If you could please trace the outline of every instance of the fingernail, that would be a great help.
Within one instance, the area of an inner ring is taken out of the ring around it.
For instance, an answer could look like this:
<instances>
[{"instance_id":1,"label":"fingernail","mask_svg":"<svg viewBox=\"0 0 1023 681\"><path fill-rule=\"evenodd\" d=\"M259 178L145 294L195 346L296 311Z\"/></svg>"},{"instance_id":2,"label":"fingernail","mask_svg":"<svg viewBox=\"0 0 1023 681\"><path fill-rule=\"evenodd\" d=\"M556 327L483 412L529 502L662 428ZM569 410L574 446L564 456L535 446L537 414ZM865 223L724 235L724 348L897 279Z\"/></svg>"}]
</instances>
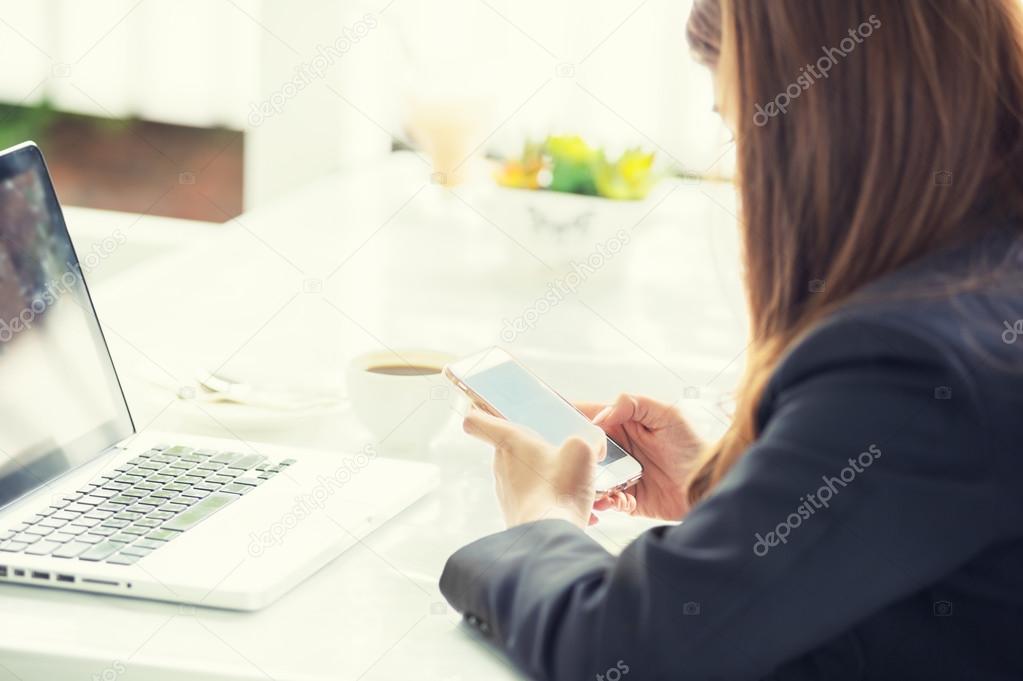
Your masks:
<instances>
[{"instance_id":1,"label":"fingernail","mask_svg":"<svg viewBox=\"0 0 1023 681\"><path fill-rule=\"evenodd\" d=\"M603 409L592 419L592 423L599 425L611 412L613 409L613 405L609 405Z\"/></svg>"}]
</instances>

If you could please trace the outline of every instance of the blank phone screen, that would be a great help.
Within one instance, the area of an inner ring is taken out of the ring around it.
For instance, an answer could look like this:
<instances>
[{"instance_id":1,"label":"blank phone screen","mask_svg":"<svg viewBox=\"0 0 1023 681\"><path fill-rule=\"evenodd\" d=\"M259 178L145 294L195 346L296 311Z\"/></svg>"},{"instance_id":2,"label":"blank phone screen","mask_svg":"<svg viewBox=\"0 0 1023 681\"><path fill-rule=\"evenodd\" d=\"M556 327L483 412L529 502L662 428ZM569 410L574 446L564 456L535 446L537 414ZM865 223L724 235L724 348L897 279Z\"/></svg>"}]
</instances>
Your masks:
<instances>
[{"instance_id":1,"label":"blank phone screen","mask_svg":"<svg viewBox=\"0 0 1023 681\"><path fill-rule=\"evenodd\" d=\"M531 428L546 441L559 446L570 437L580 436L587 440L596 427L582 414L516 362L509 360L470 375L462 380L509 421ZM602 466L626 456L626 452L608 438L607 455Z\"/></svg>"}]
</instances>

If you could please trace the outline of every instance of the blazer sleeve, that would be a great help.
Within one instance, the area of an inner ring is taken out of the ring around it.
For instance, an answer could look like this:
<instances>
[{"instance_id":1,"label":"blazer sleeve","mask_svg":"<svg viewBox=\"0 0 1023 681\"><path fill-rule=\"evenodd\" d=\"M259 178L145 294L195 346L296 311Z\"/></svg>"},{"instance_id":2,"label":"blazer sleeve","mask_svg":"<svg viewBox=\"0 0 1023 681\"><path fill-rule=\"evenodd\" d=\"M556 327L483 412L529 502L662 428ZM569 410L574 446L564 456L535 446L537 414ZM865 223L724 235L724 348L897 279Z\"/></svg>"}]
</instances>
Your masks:
<instances>
[{"instance_id":1,"label":"blazer sleeve","mask_svg":"<svg viewBox=\"0 0 1023 681\"><path fill-rule=\"evenodd\" d=\"M530 523L481 539L453 554L441 577L441 590L450 603L506 650L513 662L533 678L565 680L617 679L625 669L637 679L758 679L836 637L885 606L933 584L1009 531L993 482L995 466L978 437L981 415L969 381L942 352L906 332L865 323L834 323L804 339L777 370L762 404L762 433L709 497L694 507L682 524L648 530L614 558L579 529L560 519Z\"/></svg>"}]
</instances>

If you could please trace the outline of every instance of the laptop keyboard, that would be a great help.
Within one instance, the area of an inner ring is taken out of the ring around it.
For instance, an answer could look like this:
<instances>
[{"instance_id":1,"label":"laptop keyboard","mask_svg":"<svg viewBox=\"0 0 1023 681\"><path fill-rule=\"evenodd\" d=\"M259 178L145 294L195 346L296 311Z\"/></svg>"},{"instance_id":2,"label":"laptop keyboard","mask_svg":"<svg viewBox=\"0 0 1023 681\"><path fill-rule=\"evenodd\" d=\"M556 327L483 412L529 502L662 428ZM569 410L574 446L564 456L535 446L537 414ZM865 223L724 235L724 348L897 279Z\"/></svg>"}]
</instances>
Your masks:
<instances>
[{"instance_id":1,"label":"laptop keyboard","mask_svg":"<svg viewBox=\"0 0 1023 681\"><path fill-rule=\"evenodd\" d=\"M263 455L223 452L179 446L159 445L119 467L101 475L88 485L58 500L20 525L0 534L0 551L122 565L131 565L269 480L293 463L294 458L271 464Z\"/></svg>"}]
</instances>

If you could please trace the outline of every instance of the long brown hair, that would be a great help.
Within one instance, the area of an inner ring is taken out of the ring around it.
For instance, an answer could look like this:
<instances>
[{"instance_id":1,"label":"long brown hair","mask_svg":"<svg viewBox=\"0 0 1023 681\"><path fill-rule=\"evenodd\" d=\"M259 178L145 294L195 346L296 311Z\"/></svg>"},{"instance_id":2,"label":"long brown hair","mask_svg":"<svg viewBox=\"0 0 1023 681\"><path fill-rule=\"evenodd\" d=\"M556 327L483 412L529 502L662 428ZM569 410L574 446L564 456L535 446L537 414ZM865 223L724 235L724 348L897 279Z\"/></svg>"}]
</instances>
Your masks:
<instances>
[{"instance_id":1,"label":"long brown hair","mask_svg":"<svg viewBox=\"0 0 1023 681\"><path fill-rule=\"evenodd\" d=\"M706 495L757 436L756 409L775 366L796 340L865 285L925 255L975 239L992 226L992 217L1015 218L1023 215L1023 31L1018 0L919 0L894 2L886 0L695 0L687 31L693 54L716 71L727 109L736 122L737 176L751 341L732 424L722 439L704 452L688 484L691 504Z\"/></svg>"}]
</instances>

